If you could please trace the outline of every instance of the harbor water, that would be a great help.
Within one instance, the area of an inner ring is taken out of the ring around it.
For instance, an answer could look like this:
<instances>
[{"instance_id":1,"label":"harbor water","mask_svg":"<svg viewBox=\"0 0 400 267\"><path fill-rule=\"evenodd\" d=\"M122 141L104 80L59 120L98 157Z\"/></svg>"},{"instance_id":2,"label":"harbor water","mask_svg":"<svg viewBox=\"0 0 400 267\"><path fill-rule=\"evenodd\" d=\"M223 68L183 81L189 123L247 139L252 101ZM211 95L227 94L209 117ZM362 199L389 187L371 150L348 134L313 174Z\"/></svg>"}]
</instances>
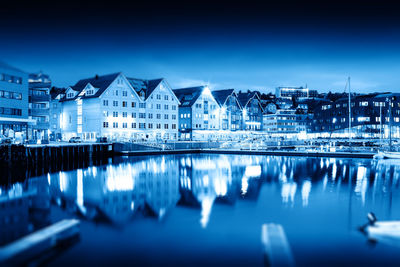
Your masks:
<instances>
[{"instance_id":1,"label":"harbor water","mask_svg":"<svg viewBox=\"0 0 400 267\"><path fill-rule=\"evenodd\" d=\"M400 220L400 161L341 158L324 158L241 155L195 154L125 157L114 157L108 164L69 171L61 171L2 185L0 189L0 247L5 245L27 234L67 218L76 218L81 221L79 241L51 256L45 263L54 266L92 265L97 266L122 265L241 265L262 266L265 260L261 237L262 225L266 223L281 224L285 232L295 261L298 266L354 265L367 266L400 265L400 242L371 242L357 228L367 222L366 214L373 211L379 220Z\"/></svg>"}]
</instances>

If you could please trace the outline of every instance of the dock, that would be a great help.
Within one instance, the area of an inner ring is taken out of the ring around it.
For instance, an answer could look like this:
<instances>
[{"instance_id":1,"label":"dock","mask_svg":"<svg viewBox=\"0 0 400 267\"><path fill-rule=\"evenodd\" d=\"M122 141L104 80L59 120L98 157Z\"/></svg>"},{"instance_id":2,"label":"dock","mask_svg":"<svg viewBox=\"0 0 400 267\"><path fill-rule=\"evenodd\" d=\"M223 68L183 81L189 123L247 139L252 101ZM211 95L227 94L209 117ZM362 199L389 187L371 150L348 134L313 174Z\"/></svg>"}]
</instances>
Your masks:
<instances>
[{"instance_id":1,"label":"dock","mask_svg":"<svg viewBox=\"0 0 400 267\"><path fill-rule=\"evenodd\" d=\"M282 267L284 266L291 267L295 266L295 263L288 240L282 226L279 224L262 224L261 238L264 252L265 266L277 267L276 266Z\"/></svg>"},{"instance_id":2,"label":"dock","mask_svg":"<svg viewBox=\"0 0 400 267\"><path fill-rule=\"evenodd\" d=\"M19 265L25 263L31 259L39 256L55 247L64 241L79 235L79 220L73 219L65 219L28 235L0 248L0 265L4 264L7 265Z\"/></svg>"}]
</instances>

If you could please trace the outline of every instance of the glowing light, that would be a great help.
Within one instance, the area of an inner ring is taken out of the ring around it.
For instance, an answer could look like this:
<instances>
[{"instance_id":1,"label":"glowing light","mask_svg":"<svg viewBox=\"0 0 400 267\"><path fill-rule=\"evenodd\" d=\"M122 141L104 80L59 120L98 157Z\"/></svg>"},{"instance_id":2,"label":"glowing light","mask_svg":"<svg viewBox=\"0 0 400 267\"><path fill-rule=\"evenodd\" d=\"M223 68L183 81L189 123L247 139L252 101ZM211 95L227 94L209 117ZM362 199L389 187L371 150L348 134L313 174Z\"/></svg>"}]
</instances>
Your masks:
<instances>
[{"instance_id":1,"label":"glowing light","mask_svg":"<svg viewBox=\"0 0 400 267\"><path fill-rule=\"evenodd\" d=\"M134 181L133 176L136 172L131 168L131 164L126 166L116 168L113 166L108 166L107 169L107 175L106 186L108 191L128 191L133 190L134 186Z\"/></svg>"},{"instance_id":2,"label":"glowing light","mask_svg":"<svg viewBox=\"0 0 400 267\"><path fill-rule=\"evenodd\" d=\"M241 194L244 195L247 193L248 187L248 179L247 177L243 177L242 179L241 188Z\"/></svg>"},{"instance_id":3,"label":"glowing light","mask_svg":"<svg viewBox=\"0 0 400 267\"><path fill-rule=\"evenodd\" d=\"M202 92L203 95L211 96L211 92L208 86L205 86Z\"/></svg>"},{"instance_id":4,"label":"glowing light","mask_svg":"<svg viewBox=\"0 0 400 267\"><path fill-rule=\"evenodd\" d=\"M332 120L332 123L336 123L337 121L336 117L335 119L334 117Z\"/></svg>"},{"instance_id":5,"label":"glowing light","mask_svg":"<svg viewBox=\"0 0 400 267\"><path fill-rule=\"evenodd\" d=\"M221 113L225 113L226 111L226 107L224 106L222 107L221 107L220 111L221 109Z\"/></svg>"}]
</instances>

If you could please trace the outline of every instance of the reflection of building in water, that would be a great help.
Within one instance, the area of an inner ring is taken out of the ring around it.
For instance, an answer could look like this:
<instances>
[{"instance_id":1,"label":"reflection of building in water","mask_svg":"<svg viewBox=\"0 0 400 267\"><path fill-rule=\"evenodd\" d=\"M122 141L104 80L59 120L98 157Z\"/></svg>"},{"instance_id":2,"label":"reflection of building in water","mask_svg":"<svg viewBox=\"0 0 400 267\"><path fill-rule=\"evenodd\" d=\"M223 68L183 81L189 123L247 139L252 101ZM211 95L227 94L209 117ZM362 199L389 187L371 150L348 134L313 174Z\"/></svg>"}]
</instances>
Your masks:
<instances>
[{"instance_id":1,"label":"reflection of building in water","mask_svg":"<svg viewBox=\"0 0 400 267\"><path fill-rule=\"evenodd\" d=\"M240 195L247 196L253 192L260 192L253 188L259 188L259 178L261 175L261 166L256 158L252 157L241 157L241 160L236 160L230 161L230 157L223 155L209 155L211 156L198 157L186 156L180 158L179 165L180 186L182 196L181 203L187 205L201 207L201 218L200 222L203 227L207 226L214 202L233 204Z\"/></svg>"},{"instance_id":2,"label":"reflection of building in water","mask_svg":"<svg viewBox=\"0 0 400 267\"><path fill-rule=\"evenodd\" d=\"M136 162L125 162L118 165L109 165L101 167L91 167L84 170L80 170L68 172L61 172L55 175L51 175L51 179L50 184L55 198L59 197L74 205L73 212L78 211L84 215L87 219L97 219L103 216L115 223L122 223L130 220L135 213L144 210L146 204L152 214L154 214L158 217L162 217L171 206L174 206L179 199L177 169L177 161L165 161L164 156L159 156Z\"/></svg>"},{"instance_id":3,"label":"reflection of building in water","mask_svg":"<svg viewBox=\"0 0 400 267\"><path fill-rule=\"evenodd\" d=\"M8 243L26 235L31 232L46 226L50 223L49 214L50 216L50 200L48 191L46 189L47 187L45 179L29 179L27 183L23 184L19 183L14 184L11 188L0 190L0 246Z\"/></svg>"}]
</instances>

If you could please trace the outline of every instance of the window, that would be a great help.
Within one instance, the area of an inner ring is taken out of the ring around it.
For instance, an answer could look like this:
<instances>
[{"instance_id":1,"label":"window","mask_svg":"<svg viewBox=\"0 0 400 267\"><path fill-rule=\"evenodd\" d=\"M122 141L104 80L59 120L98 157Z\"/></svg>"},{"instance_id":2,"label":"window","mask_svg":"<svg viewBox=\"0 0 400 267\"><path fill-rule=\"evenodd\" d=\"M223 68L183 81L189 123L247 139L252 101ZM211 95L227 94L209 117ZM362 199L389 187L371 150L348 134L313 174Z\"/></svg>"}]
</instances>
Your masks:
<instances>
[{"instance_id":1,"label":"window","mask_svg":"<svg viewBox=\"0 0 400 267\"><path fill-rule=\"evenodd\" d=\"M128 94L128 92L126 91L124 91L123 90L122 95L126 97Z\"/></svg>"},{"instance_id":2,"label":"window","mask_svg":"<svg viewBox=\"0 0 400 267\"><path fill-rule=\"evenodd\" d=\"M156 117L157 119L161 119L161 114L157 114Z\"/></svg>"},{"instance_id":3,"label":"window","mask_svg":"<svg viewBox=\"0 0 400 267\"><path fill-rule=\"evenodd\" d=\"M103 128L108 128L108 122L103 122Z\"/></svg>"},{"instance_id":4,"label":"window","mask_svg":"<svg viewBox=\"0 0 400 267\"><path fill-rule=\"evenodd\" d=\"M116 107L118 106L118 101L113 101L113 106Z\"/></svg>"},{"instance_id":5,"label":"window","mask_svg":"<svg viewBox=\"0 0 400 267\"><path fill-rule=\"evenodd\" d=\"M122 126L123 124L122 128L127 128L127 123L123 123Z\"/></svg>"},{"instance_id":6,"label":"window","mask_svg":"<svg viewBox=\"0 0 400 267\"><path fill-rule=\"evenodd\" d=\"M127 101L122 101L122 107L127 107Z\"/></svg>"},{"instance_id":7,"label":"window","mask_svg":"<svg viewBox=\"0 0 400 267\"><path fill-rule=\"evenodd\" d=\"M146 108L146 103L139 103L139 108Z\"/></svg>"},{"instance_id":8,"label":"window","mask_svg":"<svg viewBox=\"0 0 400 267\"><path fill-rule=\"evenodd\" d=\"M169 109L169 105L165 104L167 105L164 105L164 109L167 110Z\"/></svg>"},{"instance_id":9,"label":"window","mask_svg":"<svg viewBox=\"0 0 400 267\"><path fill-rule=\"evenodd\" d=\"M136 113L132 112L131 116L132 118L136 118Z\"/></svg>"},{"instance_id":10,"label":"window","mask_svg":"<svg viewBox=\"0 0 400 267\"><path fill-rule=\"evenodd\" d=\"M147 127L145 125L147 124L144 123L139 123L139 129L144 129Z\"/></svg>"},{"instance_id":11,"label":"window","mask_svg":"<svg viewBox=\"0 0 400 267\"><path fill-rule=\"evenodd\" d=\"M160 110L161 108L161 104L156 104L156 109Z\"/></svg>"},{"instance_id":12,"label":"window","mask_svg":"<svg viewBox=\"0 0 400 267\"><path fill-rule=\"evenodd\" d=\"M183 118L184 114L181 114L181 118Z\"/></svg>"},{"instance_id":13,"label":"window","mask_svg":"<svg viewBox=\"0 0 400 267\"><path fill-rule=\"evenodd\" d=\"M151 119L153 118L153 114L151 113L149 113L148 118Z\"/></svg>"},{"instance_id":14,"label":"window","mask_svg":"<svg viewBox=\"0 0 400 267\"><path fill-rule=\"evenodd\" d=\"M115 91L115 96L118 96L118 90Z\"/></svg>"},{"instance_id":15,"label":"window","mask_svg":"<svg viewBox=\"0 0 400 267\"><path fill-rule=\"evenodd\" d=\"M176 110L176 105L172 105L172 110Z\"/></svg>"},{"instance_id":16,"label":"window","mask_svg":"<svg viewBox=\"0 0 400 267\"><path fill-rule=\"evenodd\" d=\"M123 113L123 117L127 117L127 112L123 112L122 115ZM126 127L125 126L125 128L126 128Z\"/></svg>"},{"instance_id":17,"label":"window","mask_svg":"<svg viewBox=\"0 0 400 267\"><path fill-rule=\"evenodd\" d=\"M108 117L108 111L103 111L103 113L104 117Z\"/></svg>"},{"instance_id":18,"label":"window","mask_svg":"<svg viewBox=\"0 0 400 267\"><path fill-rule=\"evenodd\" d=\"M164 114L164 119L167 120L168 120L168 116L169 118L168 114Z\"/></svg>"},{"instance_id":19,"label":"window","mask_svg":"<svg viewBox=\"0 0 400 267\"><path fill-rule=\"evenodd\" d=\"M358 104L361 106L368 106L368 102L367 101L363 101Z\"/></svg>"},{"instance_id":20,"label":"window","mask_svg":"<svg viewBox=\"0 0 400 267\"><path fill-rule=\"evenodd\" d=\"M139 118L143 118L142 119L146 118L146 113L139 113Z\"/></svg>"},{"instance_id":21,"label":"window","mask_svg":"<svg viewBox=\"0 0 400 267\"><path fill-rule=\"evenodd\" d=\"M176 124L172 124L172 129L176 129Z\"/></svg>"},{"instance_id":22,"label":"window","mask_svg":"<svg viewBox=\"0 0 400 267\"><path fill-rule=\"evenodd\" d=\"M103 106L108 106L108 100L103 100Z\"/></svg>"},{"instance_id":23,"label":"window","mask_svg":"<svg viewBox=\"0 0 400 267\"><path fill-rule=\"evenodd\" d=\"M168 95L164 95L164 100L168 100Z\"/></svg>"},{"instance_id":24,"label":"window","mask_svg":"<svg viewBox=\"0 0 400 267\"><path fill-rule=\"evenodd\" d=\"M132 128L136 128L136 123L132 123L131 126Z\"/></svg>"},{"instance_id":25,"label":"window","mask_svg":"<svg viewBox=\"0 0 400 267\"><path fill-rule=\"evenodd\" d=\"M131 107L134 108L136 107L136 102L131 102Z\"/></svg>"},{"instance_id":26,"label":"window","mask_svg":"<svg viewBox=\"0 0 400 267\"><path fill-rule=\"evenodd\" d=\"M157 94L156 97L157 100L161 100L161 95L159 94Z\"/></svg>"},{"instance_id":27,"label":"window","mask_svg":"<svg viewBox=\"0 0 400 267\"><path fill-rule=\"evenodd\" d=\"M113 128L118 128L118 122L113 122Z\"/></svg>"},{"instance_id":28,"label":"window","mask_svg":"<svg viewBox=\"0 0 400 267\"><path fill-rule=\"evenodd\" d=\"M118 117L118 112L113 111L115 112L113 112L113 117Z\"/></svg>"},{"instance_id":29,"label":"window","mask_svg":"<svg viewBox=\"0 0 400 267\"><path fill-rule=\"evenodd\" d=\"M176 115L174 113L172 116L173 121L174 120L176 120Z\"/></svg>"},{"instance_id":30,"label":"window","mask_svg":"<svg viewBox=\"0 0 400 267\"><path fill-rule=\"evenodd\" d=\"M149 123L148 126L149 129L152 129L153 128L153 124L151 123Z\"/></svg>"},{"instance_id":31,"label":"window","mask_svg":"<svg viewBox=\"0 0 400 267\"><path fill-rule=\"evenodd\" d=\"M168 124L164 124L164 129L168 129Z\"/></svg>"},{"instance_id":32,"label":"window","mask_svg":"<svg viewBox=\"0 0 400 267\"><path fill-rule=\"evenodd\" d=\"M67 98L73 98L74 97L74 93L68 93L67 96Z\"/></svg>"},{"instance_id":33,"label":"window","mask_svg":"<svg viewBox=\"0 0 400 267\"><path fill-rule=\"evenodd\" d=\"M157 129L161 129L161 124L159 123L157 123L156 126Z\"/></svg>"}]
</instances>

